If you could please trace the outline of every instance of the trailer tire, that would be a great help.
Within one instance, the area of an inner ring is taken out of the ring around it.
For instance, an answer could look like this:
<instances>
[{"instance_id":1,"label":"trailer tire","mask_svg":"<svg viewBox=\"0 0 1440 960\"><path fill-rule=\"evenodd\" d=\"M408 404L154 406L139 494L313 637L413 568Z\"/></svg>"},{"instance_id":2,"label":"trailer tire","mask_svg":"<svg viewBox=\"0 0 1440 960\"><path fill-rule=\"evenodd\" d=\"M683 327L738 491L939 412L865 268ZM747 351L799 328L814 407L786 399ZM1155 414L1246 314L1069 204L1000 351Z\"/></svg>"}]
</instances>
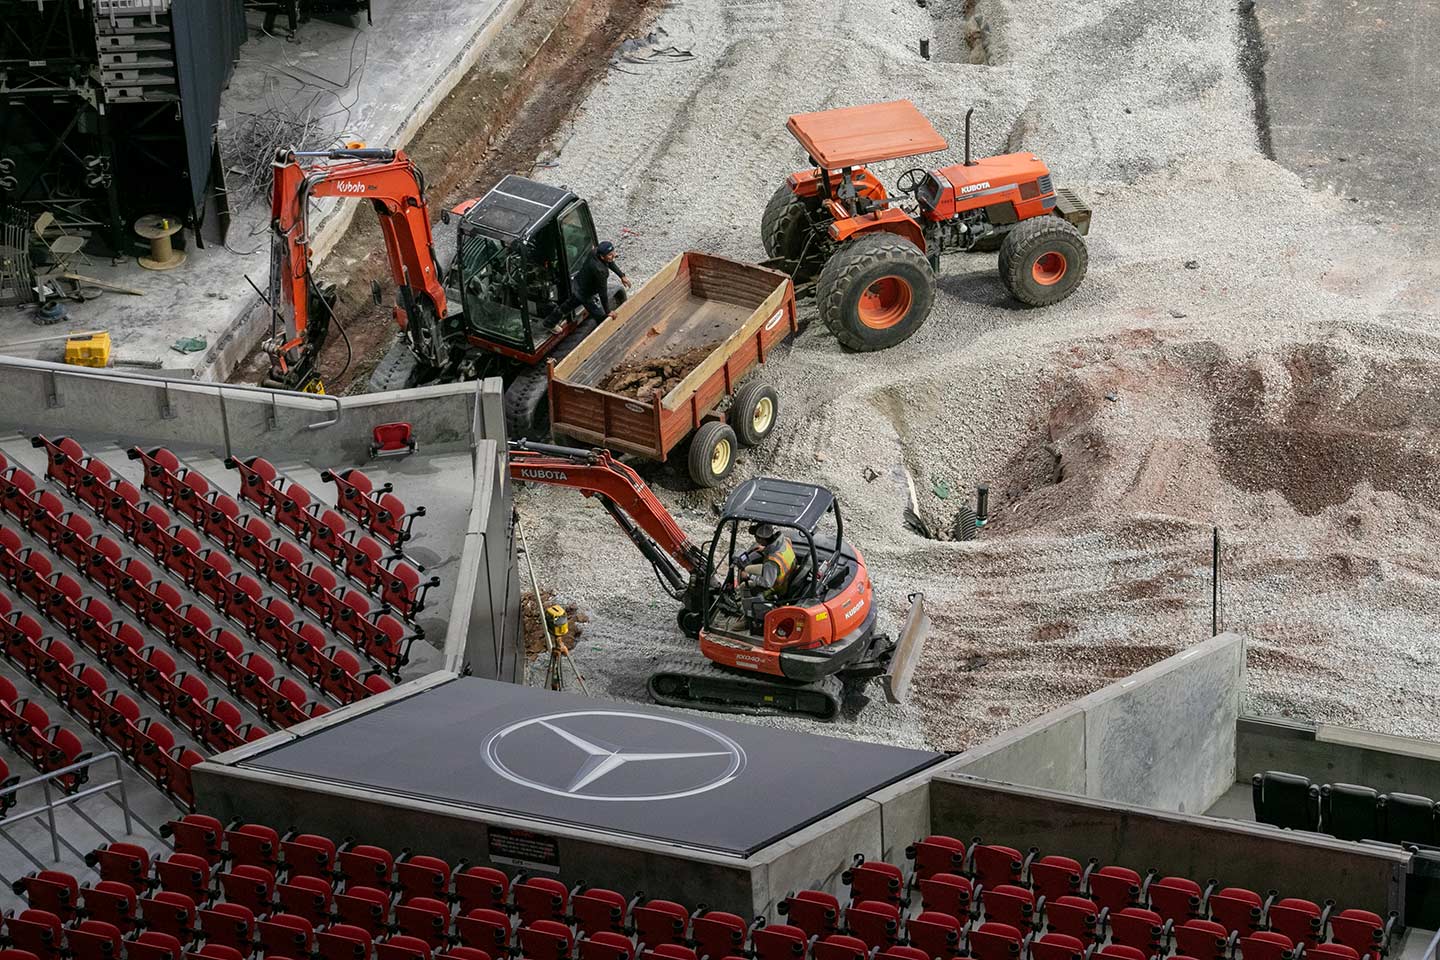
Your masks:
<instances>
[{"instance_id":1,"label":"trailer tire","mask_svg":"<svg viewBox=\"0 0 1440 960\"><path fill-rule=\"evenodd\" d=\"M691 439L688 457L688 471L693 481L700 487L711 488L720 485L733 470L738 445L735 431L724 421L708 421L700 426Z\"/></svg>"},{"instance_id":2,"label":"trailer tire","mask_svg":"<svg viewBox=\"0 0 1440 960\"><path fill-rule=\"evenodd\" d=\"M778 419L779 405L778 395L772 386L759 380L742 385L733 397L728 416L728 420L741 445L753 447L763 442L773 430Z\"/></svg>"},{"instance_id":3,"label":"trailer tire","mask_svg":"<svg viewBox=\"0 0 1440 960\"><path fill-rule=\"evenodd\" d=\"M891 233L865 234L842 245L822 270L816 287L819 314L843 346L860 352L886 349L907 340L924 324L934 302L935 277L924 254L911 241Z\"/></svg>"},{"instance_id":4,"label":"trailer tire","mask_svg":"<svg viewBox=\"0 0 1440 960\"><path fill-rule=\"evenodd\" d=\"M505 390L503 399L507 435L510 440L527 439L546 440L550 434L550 423L548 399L548 379L545 368L538 367L524 371L515 377Z\"/></svg>"},{"instance_id":5,"label":"trailer tire","mask_svg":"<svg viewBox=\"0 0 1440 960\"><path fill-rule=\"evenodd\" d=\"M1088 267L1088 252L1084 239L1076 228L1067 221L1055 216L1041 216L1019 223L1005 235L998 257L998 268L1001 281L1010 293L1023 304L1033 307L1052 305L1070 296L1083 280Z\"/></svg>"}]
</instances>

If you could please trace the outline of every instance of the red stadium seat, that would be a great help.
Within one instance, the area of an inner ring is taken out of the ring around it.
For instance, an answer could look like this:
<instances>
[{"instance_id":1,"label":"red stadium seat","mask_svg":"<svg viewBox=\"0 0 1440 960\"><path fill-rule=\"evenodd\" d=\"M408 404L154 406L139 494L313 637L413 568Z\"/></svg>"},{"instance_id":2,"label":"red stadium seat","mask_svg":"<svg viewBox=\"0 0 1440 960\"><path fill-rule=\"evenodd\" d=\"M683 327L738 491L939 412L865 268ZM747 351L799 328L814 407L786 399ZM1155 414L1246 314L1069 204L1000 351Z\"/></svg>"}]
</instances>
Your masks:
<instances>
[{"instance_id":1,"label":"red stadium seat","mask_svg":"<svg viewBox=\"0 0 1440 960\"><path fill-rule=\"evenodd\" d=\"M343 893L337 893L335 897L336 915L339 922L364 929L373 938L384 932L388 924L390 912L390 894L384 890L365 886L348 886Z\"/></svg>"},{"instance_id":2,"label":"red stadium seat","mask_svg":"<svg viewBox=\"0 0 1440 960\"><path fill-rule=\"evenodd\" d=\"M59 917L47 911L32 909L26 909L15 915L6 917L4 930L10 945L35 957L39 960L59 960L62 949L62 926Z\"/></svg>"},{"instance_id":3,"label":"red stadium seat","mask_svg":"<svg viewBox=\"0 0 1440 960\"><path fill-rule=\"evenodd\" d=\"M1285 935L1296 944L1302 943L1308 948L1313 947L1324 934L1330 910L1328 905L1324 908L1309 900L1297 898L1284 898L1271 903L1266 914L1270 929Z\"/></svg>"},{"instance_id":4,"label":"red stadium seat","mask_svg":"<svg viewBox=\"0 0 1440 960\"><path fill-rule=\"evenodd\" d=\"M1137 907L1127 907L1108 915L1108 921L1114 943L1134 947L1145 952L1147 957L1152 956L1159 952L1163 940L1167 938L1168 923L1157 912Z\"/></svg>"},{"instance_id":5,"label":"red stadium seat","mask_svg":"<svg viewBox=\"0 0 1440 960\"><path fill-rule=\"evenodd\" d=\"M868 861L857 855L854 865L842 874L842 883L849 887L851 900L875 900L889 903L897 907L901 905L904 889L904 877L898 867L882 861Z\"/></svg>"},{"instance_id":6,"label":"red stadium seat","mask_svg":"<svg viewBox=\"0 0 1440 960\"><path fill-rule=\"evenodd\" d=\"M333 910L334 894L332 884L319 876L293 873L288 882L278 884L276 888L277 903L281 911L306 918L313 926L320 926L328 922Z\"/></svg>"},{"instance_id":7,"label":"red stadium seat","mask_svg":"<svg viewBox=\"0 0 1440 960\"><path fill-rule=\"evenodd\" d=\"M273 871L246 863L238 863L231 871L218 874L217 879L227 901L244 906L257 914L268 913L274 896L275 878Z\"/></svg>"},{"instance_id":8,"label":"red stadium seat","mask_svg":"<svg viewBox=\"0 0 1440 960\"><path fill-rule=\"evenodd\" d=\"M108 844L96 849L85 858L87 864L95 868L103 880L112 880L129 885L138 893L144 893L149 885L150 869L149 852L143 847L134 844L117 842Z\"/></svg>"},{"instance_id":9,"label":"red stadium seat","mask_svg":"<svg viewBox=\"0 0 1440 960\"><path fill-rule=\"evenodd\" d=\"M336 855L336 844L328 838L317 834L291 834L282 839L281 848L284 861L292 880L298 876L318 877L328 879L334 874ZM259 662L263 662L270 675L261 677L267 681L274 676L274 668L261 657L247 661L247 665L259 672Z\"/></svg>"},{"instance_id":10,"label":"red stadium seat","mask_svg":"<svg viewBox=\"0 0 1440 960\"><path fill-rule=\"evenodd\" d=\"M1199 918L1206 895L1199 884L1187 878L1177 877L1151 878L1144 890L1151 909L1170 922L1178 924L1190 919Z\"/></svg>"},{"instance_id":11,"label":"red stadium seat","mask_svg":"<svg viewBox=\"0 0 1440 960\"><path fill-rule=\"evenodd\" d=\"M1026 856L1015 848L994 844L983 844L976 842L970 850L972 870L978 882L986 889L992 889L1001 885L1017 885L1021 883L1025 868Z\"/></svg>"},{"instance_id":12,"label":"red stadium seat","mask_svg":"<svg viewBox=\"0 0 1440 960\"><path fill-rule=\"evenodd\" d=\"M1030 942L1030 960L1082 960L1086 950L1085 944L1077 938L1057 933L1046 933Z\"/></svg>"},{"instance_id":13,"label":"red stadium seat","mask_svg":"<svg viewBox=\"0 0 1440 960\"><path fill-rule=\"evenodd\" d=\"M79 883L72 874L53 870L43 870L26 875L15 882L11 887L16 893L24 897L30 908L51 913L60 918L62 923L67 923L75 918L79 905ZM13 692L9 699L14 699Z\"/></svg>"},{"instance_id":14,"label":"red stadium seat","mask_svg":"<svg viewBox=\"0 0 1440 960\"><path fill-rule=\"evenodd\" d=\"M1383 919L1377 914L1366 910L1350 908L1331 913L1329 923L1333 940L1355 950L1363 956L1377 957L1388 951L1391 934L1397 919L1395 912Z\"/></svg>"},{"instance_id":15,"label":"red stadium seat","mask_svg":"<svg viewBox=\"0 0 1440 960\"><path fill-rule=\"evenodd\" d=\"M1136 872L1128 868L1116 866L1104 866L1091 871L1088 877L1090 896L1097 904L1113 913L1127 907L1137 905L1141 887L1141 876Z\"/></svg>"},{"instance_id":16,"label":"red stadium seat","mask_svg":"<svg viewBox=\"0 0 1440 960\"><path fill-rule=\"evenodd\" d=\"M866 901L854 902L845 912L845 925L848 932L875 949L884 949L896 943L900 935L900 909L893 904L881 901Z\"/></svg>"},{"instance_id":17,"label":"red stadium seat","mask_svg":"<svg viewBox=\"0 0 1440 960\"><path fill-rule=\"evenodd\" d=\"M705 910L697 913L691 920L691 939L700 957L721 958L744 953L750 925L739 915L721 911Z\"/></svg>"},{"instance_id":18,"label":"red stadium seat","mask_svg":"<svg viewBox=\"0 0 1440 960\"><path fill-rule=\"evenodd\" d=\"M1360 960L1361 954L1353 948L1341 943L1323 943L1307 950L1305 956L1314 960Z\"/></svg>"},{"instance_id":19,"label":"red stadium seat","mask_svg":"<svg viewBox=\"0 0 1440 960\"><path fill-rule=\"evenodd\" d=\"M178 852L155 863L155 875L162 889L183 894L198 904L208 898L211 881L210 862L203 857L188 853ZM177 850L181 845L177 841Z\"/></svg>"},{"instance_id":20,"label":"red stadium seat","mask_svg":"<svg viewBox=\"0 0 1440 960\"><path fill-rule=\"evenodd\" d=\"M970 953L977 960L1013 960L1020 955L1022 936L1019 930L1007 924L984 922L970 932L967 939Z\"/></svg>"},{"instance_id":21,"label":"red stadium seat","mask_svg":"<svg viewBox=\"0 0 1440 960\"><path fill-rule=\"evenodd\" d=\"M1232 954L1237 935L1229 930L1222 924L1212 921L1197 919L1191 919L1175 927L1173 931L1176 947L1179 953L1201 960L1217 960Z\"/></svg>"},{"instance_id":22,"label":"red stadium seat","mask_svg":"<svg viewBox=\"0 0 1440 960\"><path fill-rule=\"evenodd\" d=\"M822 938L840 931L840 906L836 897L830 893L814 890L802 890L790 895L778 905L778 911L791 924L805 931L808 936Z\"/></svg>"},{"instance_id":23,"label":"red stadium seat","mask_svg":"<svg viewBox=\"0 0 1440 960\"><path fill-rule=\"evenodd\" d=\"M959 955L962 949L963 929L962 921L953 915L932 911L923 911L906 923L906 934L910 945L925 951L930 958L945 958Z\"/></svg>"},{"instance_id":24,"label":"red stadium seat","mask_svg":"<svg viewBox=\"0 0 1440 960\"><path fill-rule=\"evenodd\" d=\"M142 899L139 904L143 921L147 931L158 936L169 936L181 944L187 943L193 938L196 925L196 904L191 898L180 892L161 890L149 898Z\"/></svg>"},{"instance_id":25,"label":"red stadium seat","mask_svg":"<svg viewBox=\"0 0 1440 960\"><path fill-rule=\"evenodd\" d=\"M632 900L613 890L591 887L576 893L571 899L572 914L578 930L582 935L591 937L603 931L622 933L628 929L630 909L633 905ZM457 897L459 892L457 879Z\"/></svg>"},{"instance_id":26,"label":"red stadium seat","mask_svg":"<svg viewBox=\"0 0 1440 960\"><path fill-rule=\"evenodd\" d=\"M593 937L581 939L578 943L578 960L634 960L635 946L628 937L616 932L600 930ZM446 956L454 956L456 950L469 948L454 948Z\"/></svg>"},{"instance_id":27,"label":"red stadium seat","mask_svg":"<svg viewBox=\"0 0 1440 960\"><path fill-rule=\"evenodd\" d=\"M314 930L311 921L304 917L286 913L277 913L259 922L257 928L261 950L266 957L290 960L309 960L314 950Z\"/></svg>"},{"instance_id":28,"label":"red stadium seat","mask_svg":"<svg viewBox=\"0 0 1440 960\"><path fill-rule=\"evenodd\" d=\"M444 901L427 897L413 897L398 904L394 910L395 924L401 934L425 940L433 949L444 945L449 935L450 917L448 904Z\"/></svg>"},{"instance_id":29,"label":"red stadium seat","mask_svg":"<svg viewBox=\"0 0 1440 960\"><path fill-rule=\"evenodd\" d=\"M1239 939L1239 948L1245 960L1291 960L1295 955L1295 944L1290 938L1281 933L1261 930Z\"/></svg>"},{"instance_id":30,"label":"red stadium seat","mask_svg":"<svg viewBox=\"0 0 1440 960\"><path fill-rule=\"evenodd\" d=\"M1044 896L1047 901L1053 901L1063 896L1078 894L1081 887L1083 868L1079 862L1071 858L1057 855L1047 855L1031 861L1030 870L1030 880L1037 893Z\"/></svg>"},{"instance_id":31,"label":"red stadium seat","mask_svg":"<svg viewBox=\"0 0 1440 960\"><path fill-rule=\"evenodd\" d=\"M82 910L88 918L104 922L113 926L123 934L127 933L135 927L137 912L137 896L135 890L126 883L102 880L82 891Z\"/></svg>"},{"instance_id":32,"label":"red stadium seat","mask_svg":"<svg viewBox=\"0 0 1440 960\"><path fill-rule=\"evenodd\" d=\"M455 920L456 933L465 946L484 951L495 957L502 957L508 952L512 938L512 928L509 916L501 910L475 906L465 912Z\"/></svg>"},{"instance_id":33,"label":"red stadium seat","mask_svg":"<svg viewBox=\"0 0 1440 960\"><path fill-rule=\"evenodd\" d=\"M424 940L411 936L397 935L376 944L376 960L431 960L431 947Z\"/></svg>"},{"instance_id":34,"label":"red stadium seat","mask_svg":"<svg viewBox=\"0 0 1440 960\"><path fill-rule=\"evenodd\" d=\"M1211 920L1223 925L1228 931L1234 931L1242 935L1260 929L1263 923L1264 902L1259 894L1247 889L1228 886L1209 896L1207 903Z\"/></svg>"},{"instance_id":35,"label":"red stadium seat","mask_svg":"<svg viewBox=\"0 0 1440 960\"><path fill-rule=\"evenodd\" d=\"M517 932L521 954L528 960L567 960L574 947L573 935L567 924L552 920L540 920L520 927Z\"/></svg>"},{"instance_id":36,"label":"red stadium seat","mask_svg":"<svg viewBox=\"0 0 1440 960\"><path fill-rule=\"evenodd\" d=\"M951 873L937 872L927 878L919 880L917 885L920 892L922 909L947 913L957 917L967 916L971 910L973 886L968 878Z\"/></svg>"},{"instance_id":37,"label":"red stadium seat","mask_svg":"<svg viewBox=\"0 0 1440 960\"><path fill-rule=\"evenodd\" d=\"M346 844L338 850L338 869L349 883L369 886L388 887L392 881L394 872L394 856L387 850L378 846L363 844ZM301 698L296 706L304 703L304 692L288 680ZM282 692L295 703L295 695L282 688Z\"/></svg>"},{"instance_id":38,"label":"red stadium seat","mask_svg":"<svg viewBox=\"0 0 1440 960\"><path fill-rule=\"evenodd\" d=\"M634 907L633 914L637 942L652 950L662 944L685 944L688 937L689 910L681 904L669 900L653 899ZM529 881L516 885L517 905L519 907L520 892ZM520 907L522 919L526 916L525 907Z\"/></svg>"},{"instance_id":39,"label":"red stadium seat","mask_svg":"<svg viewBox=\"0 0 1440 960\"><path fill-rule=\"evenodd\" d=\"M167 932L159 930L146 930L125 944L125 960L182 960L184 948L179 938Z\"/></svg>"},{"instance_id":40,"label":"red stadium seat","mask_svg":"<svg viewBox=\"0 0 1440 960\"><path fill-rule=\"evenodd\" d=\"M761 927L753 931L751 938L754 960L802 960L807 954L810 936L799 927L786 924L773 924Z\"/></svg>"},{"instance_id":41,"label":"red stadium seat","mask_svg":"<svg viewBox=\"0 0 1440 960\"><path fill-rule=\"evenodd\" d=\"M811 953L813 960L867 960L870 950L865 941L853 936L836 934L815 942L812 946Z\"/></svg>"},{"instance_id":42,"label":"red stadium seat","mask_svg":"<svg viewBox=\"0 0 1440 960\"><path fill-rule=\"evenodd\" d=\"M1046 901L1046 913L1050 931L1067 935L1079 939L1088 944L1093 943L1097 936L1097 927L1100 908L1095 902L1087 898L1076 896L1063 896L1053 901Z\"/></svg>"},{"instance_id":43,"label":"red stadium seat","mask_svg":"<svg viewBox=\"0 0 1440 960\"><path fill-rule=\"evenodd\" d=\"M211 945L226 946L246 956L252 952L255 935L255 915L247 908L238 904L218 903L198 911L199 925L202 934Z\"/></svg>"},{"instance_id":44,"label":"red stadium seat","mask_svg":"<svg viewBox=\"0 0 1440 960\"><path fill-rule=\"evenodd\" d=\"M115 925L100 920L86 919L75 924L67 931L66 942L71 960L120 960L122 953L122 933Z\"/></svg>"},{"instance_id":45,"label":"red stadium seat","mask_svg":"<svg viewBox=\"0 0 1440 960\"><path fill-rule=\"evenodd\" d=\"M1092 958L1098 958L1098 960L1147 960L1145 953L1136 948L1123 945L1111 944L1100 948L1092 953Z\"/></svg>"},{"instance_id":46,"label":"red stadium seat","mask_svg":"<svg viewBox=\"0 0 1440 960\"><path fill-rule=\"evenodd\" d=\"M1008 883L989 888L981 887L980 898L980 905L986 920L1007 924L1023 931L1031 930L1036 924L1034 895L1027 889Z\"/></svg>"},{"instance_id":47,"label":"red stadium seat","mask_svg":"<svg viewBox=\"0 0 1440 960\"><path fill-rule=\"evenodd\" d=\"M320 931L316 934L317 954L320 960L368 960L372 947L372 936L367 929L343 923L336 923Z\"/></svg>"}]
</instances>

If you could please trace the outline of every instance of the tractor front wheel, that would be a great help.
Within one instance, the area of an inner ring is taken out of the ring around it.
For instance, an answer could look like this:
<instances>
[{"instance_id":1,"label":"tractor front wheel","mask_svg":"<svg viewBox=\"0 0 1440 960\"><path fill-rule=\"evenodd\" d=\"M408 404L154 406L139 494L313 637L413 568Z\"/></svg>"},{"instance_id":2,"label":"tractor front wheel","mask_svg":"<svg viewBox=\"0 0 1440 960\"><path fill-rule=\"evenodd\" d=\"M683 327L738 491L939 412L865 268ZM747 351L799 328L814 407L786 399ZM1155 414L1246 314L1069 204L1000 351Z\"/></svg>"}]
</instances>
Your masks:
<instances>
[{"instance_id":1,"label":"tractor front wheel","mask_svg":"<svg viewBox=\"0 0 1440 960\"><path fill-rule=\"evenodd\" d=\"M924 254L913 243L892 233L868 234L843 244L822 270L817 284L817 301L821 317L843 346L856 351L871 351L889 348L906 340L922 326L934 301L935 277Z\"/></svg>"},{"instance_id":2,"label":"tractor front wheel","mask_svg":"<svg viewBox=\"0 0 1440 960\"><path fill-rule=\"evenodd\" d=\"M1073 225L1059 217L1045 216L1025 221L1017 225L1006 234L999 253L998 268L1001 281L1016 299L1029 306L1046 306L1059 302L1073 293L1084 277L1088 266L1088 252L1083 238Z\"/></svg>"}]
</instances>

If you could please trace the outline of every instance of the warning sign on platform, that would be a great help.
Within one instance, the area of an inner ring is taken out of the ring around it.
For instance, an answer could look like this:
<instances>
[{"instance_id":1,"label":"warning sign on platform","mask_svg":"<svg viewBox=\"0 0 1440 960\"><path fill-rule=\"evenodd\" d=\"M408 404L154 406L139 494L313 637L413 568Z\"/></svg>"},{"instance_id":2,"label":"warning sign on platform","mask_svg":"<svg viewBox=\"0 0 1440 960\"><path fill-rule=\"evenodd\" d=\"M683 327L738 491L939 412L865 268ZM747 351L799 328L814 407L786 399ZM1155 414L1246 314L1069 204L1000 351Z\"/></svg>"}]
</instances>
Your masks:
<instances>
[{"instance_id":1,"label":"warning sign on platform","mask_svg":"<svg viewBox=\"0 0 1440 960\"><path fill-rule=\"evenodd\" d=\"M489 858L492 862L555 873L560 873L559 842L557 837L524 830L492 826L488 828L488 846Z\"/></svg>"}]
</instances>

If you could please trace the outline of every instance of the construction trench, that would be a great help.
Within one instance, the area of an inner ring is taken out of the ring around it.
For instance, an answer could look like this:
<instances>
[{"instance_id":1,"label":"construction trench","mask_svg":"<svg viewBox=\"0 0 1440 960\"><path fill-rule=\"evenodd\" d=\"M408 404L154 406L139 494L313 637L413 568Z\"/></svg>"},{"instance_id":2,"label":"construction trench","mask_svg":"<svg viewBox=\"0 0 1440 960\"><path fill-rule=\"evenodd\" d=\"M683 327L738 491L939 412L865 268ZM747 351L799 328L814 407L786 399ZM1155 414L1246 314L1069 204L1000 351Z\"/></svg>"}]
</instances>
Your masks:
<instances>
[{"instance_id":1,"label":"construction trench","mask_svg":"<svg viewBox=\"0 0 1440 960\"><path fill-rule=\"evenodd\" d=\"M686 249L758 261L760 212L778 182L805 163L783 125L788 114L888 99L911 98L958 150L965 111L973 105L976 154L1032 150L1094 207L1089 273L1076 295L1056 307L1022 310L1003 290L990 253L944 260L933 313L919 334L889 351L849 354L802 303L802 333L761 372L780 391L780 427L766 443L742 455L732 482L761 473L828 485L841 499L848 537L865 552L886 628L899 630L909 593L923 592L934 626L908 705L875 701L827 731L861 739L954 750L979 742L1209 637L1213 527L1223 538L1222 625L1250 635L1250 711L1424 737L1440 735L1434 637L1440 598L1432 549L1440 529L1435 268L1419 256L1425 222L1398 223L1269 159L1271 118L1255 104L1266 60L1256 54L1255 11L1195 0L1101 0L1041 5L1000 0L673 0L650 23L637 3L629 35L655 30L694 59L611 66L536 153L483 171L491 181L513 168L588 197L601 236L615 240L624 269L639 281ZM645 701L647 674L691 652L647 566L601 508L568 490L525 488L518 501L541 582L591 618L574 652L592 695ZM691 490L681 463L640 468L694 538L707 539L725 491ZM926 539L901 522L913 488L925 525L944 530L979 482L991 486L991 521L972 543ZM887 184L911 163L877 165Z\"/></svg>"}]
</instances>

